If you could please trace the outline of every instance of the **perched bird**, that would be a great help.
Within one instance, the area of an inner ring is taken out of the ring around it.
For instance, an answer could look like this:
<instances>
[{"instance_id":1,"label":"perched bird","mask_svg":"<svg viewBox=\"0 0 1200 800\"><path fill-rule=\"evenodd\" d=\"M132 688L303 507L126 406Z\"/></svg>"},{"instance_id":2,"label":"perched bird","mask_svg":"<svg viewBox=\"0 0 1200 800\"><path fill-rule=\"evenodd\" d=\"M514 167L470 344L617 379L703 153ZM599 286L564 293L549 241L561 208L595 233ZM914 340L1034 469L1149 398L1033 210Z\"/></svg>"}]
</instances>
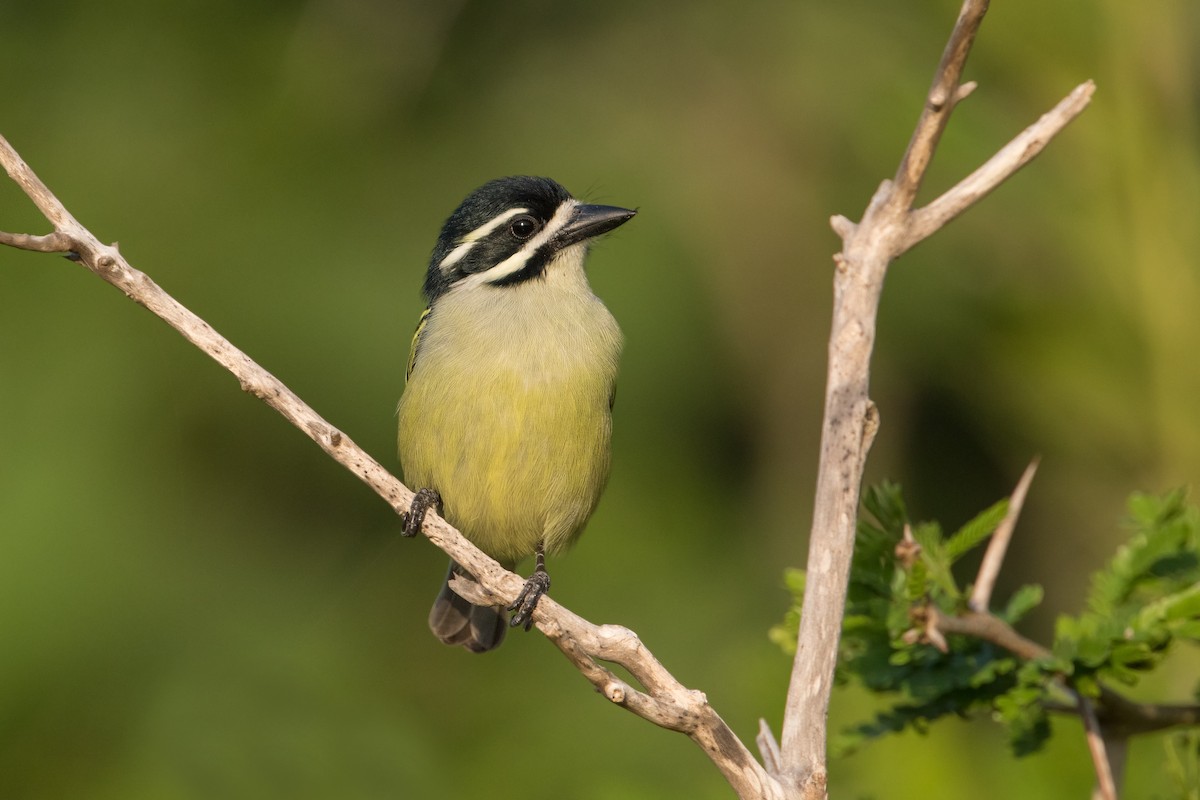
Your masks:
<instances>
[{"instance_id":1,"label":"perched bird","mask_svg":"<svg viewBox=\"0 0 1200 800\"><path fill-rule=\"evenodd\" d=\"M555 181L536 177L509 177L491 181L470 194L444 223L423 283L428 304L413 339L406 386L398 407L398 449L406 483L419 491L405 522L405 535L418 532L426 510L433 506L471 541L510 570L528 556L536 556L536 567L512 610L511 625L529 627L536 602L550 587L543 556L564 550L578 537L596 506L609 474L611 414L622 337L614 318L591 290L583 268L590 240L627 222L637 212L624 208L580 203ZM466 572L454 561L430 613L429 626L441 641L481 653L499 645L505 632L504 607L475 607L448 588L451 575Z\"/></svg>"}]
</instances>

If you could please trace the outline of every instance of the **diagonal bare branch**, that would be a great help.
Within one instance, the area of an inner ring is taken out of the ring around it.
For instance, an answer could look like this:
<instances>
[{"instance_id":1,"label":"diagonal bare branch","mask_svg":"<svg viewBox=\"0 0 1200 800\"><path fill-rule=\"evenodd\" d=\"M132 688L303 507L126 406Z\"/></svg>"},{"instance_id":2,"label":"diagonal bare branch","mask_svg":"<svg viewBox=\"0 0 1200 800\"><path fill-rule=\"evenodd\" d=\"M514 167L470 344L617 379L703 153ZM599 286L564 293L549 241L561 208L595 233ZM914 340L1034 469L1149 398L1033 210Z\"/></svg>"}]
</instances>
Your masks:
<instances>
[{"instance_id":1,"label":"diagonal bare branch","mask_svg":"<svg viewBox=\"0 0 1200 800\"><path fill-rule=\"evenodd\" d=\"M967 84L970 88L960 87L961 77L970 51L989 4L989 0L965 0L943 53L921 114L893 181L895 189L891 199L894 207L906 211L911 208L956 103L974 90L974 84Z\"/></svg>"},{"instance_id":2,"label":"diagonal bare branch","mask_svg":"<svg viewBox=\"0 0 1200 800\"><path fill-rule=\"evenodd\" d=\"M414 493L343 433L331 425L285 385L157 285L150 277L132 267L113 246L105 245L77 222L4 138L0 136L0 162L57 230L46 236L2 234L0 244L40 252L74 252L85 267L152 312L239 379L241 387L277 411L339 463L350 470L400 514L408 510ZM630 630L616 626L595 626L547 597L543 597L534 613L534 622L609 700L658 725L685 733L706 751L742 799L783 800L781 784L760 765L709 704L703 694L682 686ZM478 589L485 602L509 604L519 593L524 581L487 556L432 510L426 517L422 533L480 581L456 584L465 594ZM619 663L644 685L645 693L633 688L597 662Z\"/></svg>"},{"instance_id":3,"label":"diagonal bare branch","mask_svg":"<svg viewBox=\"0 0 1200 800\"><path fill-rule=\"evenodd\" d=\"M1049 142L1087 107L1095 91L1095 83L1089 80L1079 85L1052 109L1023 131L981 166L949 190L925 206L911 213L907 235L901 244L901 254L935 232L976 203L1042 152Z\"/></svg>"},{"instance_id":4,"label":"diagonal bare branch","mask_svg":"<svg viewBox=\"0 0 1200 800\"><path fill-rule=\"evenodd\" d=\"M1075 696L1080 715L1083 721L1086 740L1097 779L1096 791L1093 796L1096 800L1117 800L1117 791L1104 737L1091 700L1078 692L1072 692Z\"/></svg>"},{"instance_id":5,"label":"diagonal bare branch","mask_svg":"<svg viewBox=\"0 0 1200 800\"><path fill-rule=\"evenodd\" d=\"M980 613L987 612L995 583L1003 564L1007 549L1024 504L1025 498L1039 463L1039 459L1034 458L1025 470L1011 496L1006 514L992 535L980 566L968 604L969 608Z\"/></svg>"},{"instance_id":6,"label":"diagonal bare branch","mask_svg":"<svg viewBox=\"0 0 1200 800\"><path fill-rule=\"evenodd\" d=\"M22 190L57 231L70 234L77 232L81 227L61 203L5 139L0 136L0 160L9 176Z\"/></svg>"}]
</instances>

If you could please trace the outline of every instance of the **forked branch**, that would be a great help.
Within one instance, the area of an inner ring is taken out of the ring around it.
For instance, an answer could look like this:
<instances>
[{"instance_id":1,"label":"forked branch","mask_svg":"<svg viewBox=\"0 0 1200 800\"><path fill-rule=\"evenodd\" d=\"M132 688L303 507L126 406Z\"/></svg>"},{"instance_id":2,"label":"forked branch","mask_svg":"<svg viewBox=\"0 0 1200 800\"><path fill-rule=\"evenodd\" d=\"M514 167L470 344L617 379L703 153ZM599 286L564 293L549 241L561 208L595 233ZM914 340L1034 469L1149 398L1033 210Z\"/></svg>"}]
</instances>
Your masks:
<instances>
[{"instance_id":1,"label":"forked branch","mask_svg":"<svg viewBox=\"0 0 1200 800\"><path fill-rule=\"evenodd\" d=\"M1036 457L1027 467L1010 498L1007 513L992 535L977 575L968 605L973 611L986 612L990 605L991 595L1001 568L1018 519L1038 465Z\"/></svg>"},{"instance_id":2,"label":"forked branch","mask_svg":"<svg viewBox=\"0 0 1200 800\"><path fill-rule=\"evenodd\" d=\"M1090 82L1081 85L1061 104L1002 149L980 169L923 210L912 207L953 108L975 88L961 82L964 66L989 3L985 0L965 0L938 67L920 117L893 180L883 181L857 224L839 215L830 221L844 245L835 258L834 303L819 467L800 627L783 728L781 755L785 784L800 786L804 797L825 798L827 718L855 536L859 498L866 457L879 423L878 413L869 396L870 359L874 344L877 311L887 268L894 259L979 200L1036 155L1072 119L1085 108L1094 88Z\"/></svg>"}]
</instances>

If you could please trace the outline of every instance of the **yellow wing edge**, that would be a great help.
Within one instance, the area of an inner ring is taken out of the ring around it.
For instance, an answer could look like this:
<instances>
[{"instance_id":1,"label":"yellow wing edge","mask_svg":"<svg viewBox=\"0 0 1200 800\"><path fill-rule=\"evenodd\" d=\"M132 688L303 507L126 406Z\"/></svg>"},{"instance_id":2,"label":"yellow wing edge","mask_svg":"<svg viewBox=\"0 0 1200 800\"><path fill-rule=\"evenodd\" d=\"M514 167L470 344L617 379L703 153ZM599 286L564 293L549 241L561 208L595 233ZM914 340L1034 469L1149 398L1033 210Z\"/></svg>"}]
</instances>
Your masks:
<instances>
[{"instance_id":1,"label":"yellow wing edge","mask_svg":"<svg viewBox=\"0 0 1200 800\"><path fill-rule=\"evenodd\" d=\"M416 361L420 338L425 328L432 309L427 307L422 313L420 317L412 338L406 373L406 384L411 377Z\"/></svg>"}]
</instances>

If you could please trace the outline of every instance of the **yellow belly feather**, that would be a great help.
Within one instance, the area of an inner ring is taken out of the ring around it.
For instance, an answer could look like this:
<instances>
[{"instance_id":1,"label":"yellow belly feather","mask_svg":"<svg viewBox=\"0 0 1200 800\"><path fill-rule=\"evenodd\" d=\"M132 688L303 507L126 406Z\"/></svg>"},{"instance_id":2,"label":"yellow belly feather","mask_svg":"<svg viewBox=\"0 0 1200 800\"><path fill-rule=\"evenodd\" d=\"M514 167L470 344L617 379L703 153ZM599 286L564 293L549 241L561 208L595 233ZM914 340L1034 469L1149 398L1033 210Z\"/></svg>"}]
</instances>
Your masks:
<instances>
[{"instance_id":1,"label":"yellow belly feather","mask_svg":"<svg viewBox=\"0 0 1200 800\"><path fill-rule=\"evenodd\" d=\"M610 408L621 336L610 314L590 292L573 291L564 277L549 276L535 287L496 287L464 299L443 297L427 321L411 377L399 406L399 451L405 479L410 488L432 487L442 495L446 519L486 552L509 566L532 554L540 540L551 553L566 548L578 536L597 503L609 472L611 419Z\"/></svg>"}]
</instances>

